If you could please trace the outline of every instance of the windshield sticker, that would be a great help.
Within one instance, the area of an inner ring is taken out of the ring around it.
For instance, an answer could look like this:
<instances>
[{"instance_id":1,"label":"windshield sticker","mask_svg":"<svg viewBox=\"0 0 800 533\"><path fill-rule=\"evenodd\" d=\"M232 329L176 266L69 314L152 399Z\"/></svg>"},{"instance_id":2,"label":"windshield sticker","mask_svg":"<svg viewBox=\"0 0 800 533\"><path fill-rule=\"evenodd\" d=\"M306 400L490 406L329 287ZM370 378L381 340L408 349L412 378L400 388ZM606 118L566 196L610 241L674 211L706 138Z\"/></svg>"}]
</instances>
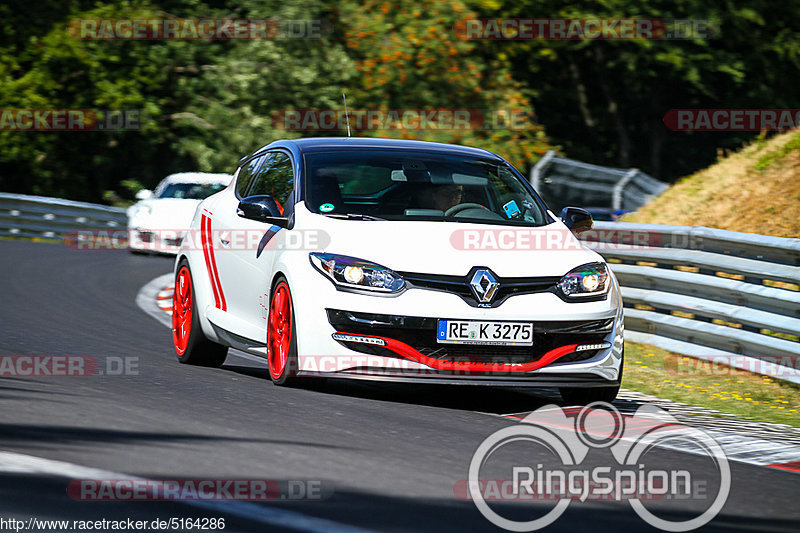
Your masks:
<instances>
[{"instance_id":1,"label":"windshield sticker","mask_svg":"<svg viewBox=\"0 0 800 533\"><path fill-rule=\"evenodd\" d=\"M407 177L406 176L403 171L404 170L392 170L391 173L391 180L394 181L408 181Z\"/></svg>"},{"instance_id":2,"label":"windshield sticker","mask_svg":"<svg viewBox=\"0 0 800 533\"><path fill-rule=\"evenodd\" d=\"M521 211L514 200L507 202L504 206L503 204L503 209L509 219L515 218L519 218L521 215Z\"/></svg>"},{"instance_id":3,"label":"windshield sticker","mask_svg":"<svg viewBox=\"0 0 800 533\"><path fill-rule=\"evenodd\" d=\"M326 213L331 211L335 208L334 204L326 203L319 206L319 210L324 213Z\"/></svg>"}]
</instances>

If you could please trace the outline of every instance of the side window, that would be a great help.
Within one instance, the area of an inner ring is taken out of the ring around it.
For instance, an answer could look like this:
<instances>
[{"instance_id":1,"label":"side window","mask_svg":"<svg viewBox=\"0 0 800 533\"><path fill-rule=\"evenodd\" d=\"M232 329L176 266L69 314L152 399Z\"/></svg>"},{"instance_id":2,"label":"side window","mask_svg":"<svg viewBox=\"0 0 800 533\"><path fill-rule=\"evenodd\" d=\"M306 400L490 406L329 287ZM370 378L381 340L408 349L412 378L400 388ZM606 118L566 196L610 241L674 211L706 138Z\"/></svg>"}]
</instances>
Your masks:
<instances>
[{"instance_id":1,"label":"side window","mask_svg":"<svg viewBox=\"0 0 800 533\"><path fill-rule=\"evenodd\" d=\"M293 190L294 178L291 158L285 154L280 152L275 152L271 156L268 162L259 171L256 177L249 193L251 195L269 195L284 209L291 201L291 195ZM290 205L287 207L290 209L294 206Z\"/></svg>"},{"instance_id":2,"label":"side window","mask_svg":"<svg viewBox=\"0 0 800 533\"><path fill-rule=\"evenodd\" d=\"M236 189L239 196L242 197L248 196L247 192L256 174L256 171L264 160L268 157L266 154L259 157L256 157L248 161L240 168L238 173Z\"/></svg>"}]
</instances>

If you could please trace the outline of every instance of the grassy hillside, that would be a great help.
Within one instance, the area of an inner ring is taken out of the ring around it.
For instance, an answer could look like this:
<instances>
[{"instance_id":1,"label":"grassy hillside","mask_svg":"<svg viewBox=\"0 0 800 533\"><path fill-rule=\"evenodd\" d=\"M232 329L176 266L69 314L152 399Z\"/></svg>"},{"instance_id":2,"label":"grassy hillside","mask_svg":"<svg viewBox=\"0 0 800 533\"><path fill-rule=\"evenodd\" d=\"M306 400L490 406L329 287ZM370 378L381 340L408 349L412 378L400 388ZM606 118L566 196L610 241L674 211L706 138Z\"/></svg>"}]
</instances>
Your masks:
<instances>
[{"instance_id":1,"label":"grassy hillside","mask_svg":"<svg viewBox=\"0 0 800 533\"><path fill-rule=\"evenodd\" d=\"M793 130L765 140L758 140L738 152L721 159L715 164L681 180L637 212L626 215L622 220L626 222L634 222L705 226L736 231L786 237L800 237L800 130Z\"/></svg>"}]
</instances>

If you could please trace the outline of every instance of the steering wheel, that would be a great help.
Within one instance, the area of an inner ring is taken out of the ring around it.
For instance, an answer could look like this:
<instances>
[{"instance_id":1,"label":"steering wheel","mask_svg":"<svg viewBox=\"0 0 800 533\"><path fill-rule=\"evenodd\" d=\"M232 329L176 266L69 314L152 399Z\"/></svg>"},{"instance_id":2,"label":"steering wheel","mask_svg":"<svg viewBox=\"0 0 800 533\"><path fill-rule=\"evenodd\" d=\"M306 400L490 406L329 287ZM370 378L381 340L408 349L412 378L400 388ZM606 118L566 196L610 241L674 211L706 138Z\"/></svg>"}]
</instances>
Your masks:
<instances>
[{"instance_id":1,"label":"steering wheel","mask_svg":"<svg viewBox=\"0 0 800 533\"><path fill-rule=\"evenodd\" d=\"M477 203L460 203L446 210L444 214L446 216L453 216L458 213L465 210L477 208L480 209L488 210L485 206Z\"/></svg>"}]
</instances>

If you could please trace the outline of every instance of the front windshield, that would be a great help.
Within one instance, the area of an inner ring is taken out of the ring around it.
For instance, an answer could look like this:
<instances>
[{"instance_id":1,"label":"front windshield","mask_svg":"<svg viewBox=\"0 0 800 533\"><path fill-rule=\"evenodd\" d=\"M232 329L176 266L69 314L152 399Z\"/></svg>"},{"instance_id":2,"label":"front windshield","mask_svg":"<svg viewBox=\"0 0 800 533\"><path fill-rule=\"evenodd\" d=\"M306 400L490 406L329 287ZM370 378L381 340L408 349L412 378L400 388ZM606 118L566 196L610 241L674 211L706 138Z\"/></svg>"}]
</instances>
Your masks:
<instances>
[{"instance_id":1,"label":"front windshield","mask_svg":"<svg viewBox=\"0 0 800 533\"><path fill-rule=\"evenodd\" d=\"M192 199L201 200L227 187L223 184L195 183L174 183L166 186L166 187L157 198L169 198Z\"/></svg>"},{"instance_id":2,"label":"front windshield","mask_svg":"<svg viewBox=\"0 0 800 533\"><path fill-rule=\"evenodd\" d=\"M313 212L330 216L357 215L392 220L430 220L522 225L544 225L548 223L546 212L539 201L505 163L471 156L404 151L356 151L313 153L305 156L305 197L307 207Z\"/></svg>"}]
</instances>

